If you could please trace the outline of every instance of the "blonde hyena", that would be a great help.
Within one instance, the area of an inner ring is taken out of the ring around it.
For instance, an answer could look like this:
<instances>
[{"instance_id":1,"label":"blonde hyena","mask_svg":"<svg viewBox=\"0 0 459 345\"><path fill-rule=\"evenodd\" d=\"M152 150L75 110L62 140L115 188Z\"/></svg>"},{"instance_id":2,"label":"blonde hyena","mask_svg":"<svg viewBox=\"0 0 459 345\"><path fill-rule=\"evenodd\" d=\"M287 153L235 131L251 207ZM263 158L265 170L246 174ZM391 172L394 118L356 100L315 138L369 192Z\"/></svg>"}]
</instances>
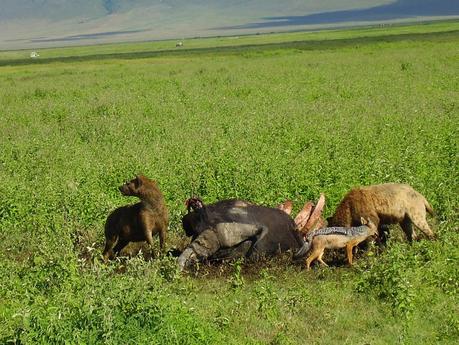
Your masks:
<instances>
[{"instance_id":1,"label":"blonde hyena","mask_svg":"<svg viewBox=\"0 0 459 345\"><path fill-rule=\"evenodd\" d=\"M360 225L360 221L361 217L368 218L378 227L379 235L384 242L384 230L387 225L392 224L399 224L405 233L409 242L417 238L413 228L413 224L431 239L434 235L426 220L426 211L433 216L433 210L425 197L410 186L405 184L388 183L383 184L356 188L347 193L336 209L335 213L332 217L328 218L328 226L338 226L347 227Z\"/></svg>"}]
</instances>

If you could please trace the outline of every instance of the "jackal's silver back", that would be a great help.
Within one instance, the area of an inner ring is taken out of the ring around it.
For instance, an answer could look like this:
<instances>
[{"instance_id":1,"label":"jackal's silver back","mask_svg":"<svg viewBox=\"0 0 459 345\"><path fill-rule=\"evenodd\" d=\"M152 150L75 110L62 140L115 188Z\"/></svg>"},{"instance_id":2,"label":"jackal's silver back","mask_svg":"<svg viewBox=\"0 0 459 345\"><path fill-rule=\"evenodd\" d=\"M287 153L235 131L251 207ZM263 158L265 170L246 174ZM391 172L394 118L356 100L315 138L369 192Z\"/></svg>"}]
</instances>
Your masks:
<instances>
[{"instance_id":1,"label":"jackal's silver back","mask_svg":"<svg viewBox=\"0 0 459 345\"><path fill-rule=\"evenodd\" d=\"M362 225L357 227L329 227L315 230L307 234L306 239L303 245L294 255L294 259L300 258L307 254L311 246L312 241L314 237L324 235L329 235L336 234L345 236L350 237L361 236L365 236L369 235L370 229L367 225Z\"/></svg>"}]
</instances>

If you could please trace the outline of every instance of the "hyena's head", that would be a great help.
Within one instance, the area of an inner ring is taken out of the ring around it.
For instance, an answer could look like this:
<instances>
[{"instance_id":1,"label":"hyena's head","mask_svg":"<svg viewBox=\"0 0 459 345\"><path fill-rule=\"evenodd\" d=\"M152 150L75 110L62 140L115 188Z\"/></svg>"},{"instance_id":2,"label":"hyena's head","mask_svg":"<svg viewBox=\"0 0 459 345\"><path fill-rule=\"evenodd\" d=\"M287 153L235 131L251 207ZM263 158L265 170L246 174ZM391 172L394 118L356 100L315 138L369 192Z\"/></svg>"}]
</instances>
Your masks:
<instances>
[{"instance_id":1,"label":"hyena's head","mask_svg":"<svg viewBox=\"0 0 459 345\"><path fill-rule=\"evenodd\" d=\"M140 197L145 185L151 183L155 183L146 177L142 175L138 175L133 179L124 183L123 185L119 187L120 192L124 195L127 196L136 196Z\"/></svg>"},{"instance_id":2,"label":"hyena's head","mask_svg":"<svg viewBox=\"0 0 459 345\"><path fill-rule=\"evenodd\" d=\"M378 234L378 230L376 224L369 218L367 218L361 217L361 224L367 226L369 229L369 235L374 236Z\"/></svg>"}]
</instances>

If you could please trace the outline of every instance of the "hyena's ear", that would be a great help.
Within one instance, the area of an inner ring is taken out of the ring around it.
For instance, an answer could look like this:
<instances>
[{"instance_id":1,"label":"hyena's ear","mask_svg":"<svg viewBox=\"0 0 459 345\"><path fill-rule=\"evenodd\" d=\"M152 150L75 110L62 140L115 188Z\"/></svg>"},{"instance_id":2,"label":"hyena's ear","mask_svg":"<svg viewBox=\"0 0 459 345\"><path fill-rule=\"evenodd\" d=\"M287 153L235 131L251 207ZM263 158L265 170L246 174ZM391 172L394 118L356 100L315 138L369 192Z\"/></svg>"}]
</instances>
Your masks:
<instances>
[{"instance_id":1,"label":"hyena's ear","mask_svg":"<svg viewBox=\"0 0 459 345\"><path fill-rule=\"evenodd\" d=\"M370 222L368 220L363 217L361 217L360 220L362 225L366 225Z\"/></svg>"},{"instance_id":2,"label":"hyena's ear","mask_svg":"<svg viewBox=\"0 0 459 345\"><path fill-rule=\"evenodd\" d=\"M144 175L143 177L143 175L137 175L134 181L134 185L137 191L143 184Z\"/></svg>"}]
</instances>

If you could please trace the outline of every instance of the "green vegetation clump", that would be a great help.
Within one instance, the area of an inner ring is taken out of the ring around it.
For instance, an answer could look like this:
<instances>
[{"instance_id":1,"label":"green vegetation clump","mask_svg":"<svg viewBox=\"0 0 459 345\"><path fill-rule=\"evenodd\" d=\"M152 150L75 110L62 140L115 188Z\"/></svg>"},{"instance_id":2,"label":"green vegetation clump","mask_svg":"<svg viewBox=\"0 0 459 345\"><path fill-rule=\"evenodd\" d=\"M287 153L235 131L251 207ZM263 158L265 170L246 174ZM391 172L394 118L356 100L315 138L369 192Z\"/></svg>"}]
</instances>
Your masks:
<instances>
[{"instance_id":1,"label":"green vegetation clump","mask_svg":"<svg viewBox=\"0 0 459 345\"><path fill-rule=\"evenodd\" d=\"M0 297L0 342L8 344L66 343L231 344L324 344L337 343L364 344L455 344L459 341L458 266L459 139L457 23L448 23L443 32L428 34L407 33L408 28L380 30L380 36L338 39L343 33L330 32L327 40L310 45L302 42L199 51L185 51L149 56L111 56L105 59L68 59L26 64L21 60L0 67ZM139 172L157 180L170 210L169 246L181 248L186 244L180 223L186 197L197 194L206 202L236 197L272 207L288 198L294 200L296 213L307 200L316 200L322 191L327 197L326 215L330 215L344 194L354 186L390 182L408 183L427 197L437 215L429 220L439 238L408 244L397 227L392 228L388 246L358 253L355 268L344 267L344 253L329 254L330 268L315 267L309 273L287 256L251 265L240 260L227 265L201 265L198 271L185 275L177 273L174 259L166 256L145 262L141 254L106 265L99 262L104 241L103 224L110 210L136 200L122 196L116 187Z\"/></svg>"}]
</instances>

